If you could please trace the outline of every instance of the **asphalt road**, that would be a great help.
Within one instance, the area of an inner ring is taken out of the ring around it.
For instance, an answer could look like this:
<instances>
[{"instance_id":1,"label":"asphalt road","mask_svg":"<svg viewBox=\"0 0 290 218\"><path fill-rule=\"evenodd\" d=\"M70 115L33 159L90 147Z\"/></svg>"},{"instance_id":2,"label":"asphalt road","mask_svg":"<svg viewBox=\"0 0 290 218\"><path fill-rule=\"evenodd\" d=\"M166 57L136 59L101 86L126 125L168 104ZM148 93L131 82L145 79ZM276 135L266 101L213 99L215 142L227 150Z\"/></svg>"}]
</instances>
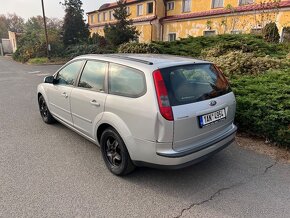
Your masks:
<instances>
[{"instance_id":1,"label":"asphalt road","mask_svg":"<svg viewBox=\"0 0 290 218\"><path fill-rule=\"evenodd\" d=\"M202 163L177 171L165 171L145 168L141 168L132 174L124 178L113 176L106 168L102 160L99 148L67 128L60 124L52 125L47 125L43 123L38 111L36 92L36 87L46 74L51 74L60 66L29 66L17 63L7 58L0 58L0 217L151 217L290 217L290 165L280 163L268 157L241 148L235 145L228 148Z\"/></svg>"}]
</instances>

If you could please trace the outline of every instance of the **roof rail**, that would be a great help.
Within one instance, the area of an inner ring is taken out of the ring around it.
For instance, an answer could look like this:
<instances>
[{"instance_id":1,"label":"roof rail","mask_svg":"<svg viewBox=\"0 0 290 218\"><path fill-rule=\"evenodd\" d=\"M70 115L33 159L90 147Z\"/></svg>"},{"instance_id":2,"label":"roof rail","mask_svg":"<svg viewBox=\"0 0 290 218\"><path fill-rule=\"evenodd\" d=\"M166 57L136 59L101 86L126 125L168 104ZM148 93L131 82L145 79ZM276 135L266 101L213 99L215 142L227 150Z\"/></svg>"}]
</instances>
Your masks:
<instances>
[{"instance_id":1,"label":"roof rail","mask_svg":"<svg viewBox=\"0 0 290 218\"><path fill-rule=\"evenodd\" d=\"M108 57L118 58L126 60L133 61L149 65L153 65L153 62L148 61L139 59L126 56L122 55L114 54L110 54L112 55L108 55Z\"/></svg>"}]
</instances>

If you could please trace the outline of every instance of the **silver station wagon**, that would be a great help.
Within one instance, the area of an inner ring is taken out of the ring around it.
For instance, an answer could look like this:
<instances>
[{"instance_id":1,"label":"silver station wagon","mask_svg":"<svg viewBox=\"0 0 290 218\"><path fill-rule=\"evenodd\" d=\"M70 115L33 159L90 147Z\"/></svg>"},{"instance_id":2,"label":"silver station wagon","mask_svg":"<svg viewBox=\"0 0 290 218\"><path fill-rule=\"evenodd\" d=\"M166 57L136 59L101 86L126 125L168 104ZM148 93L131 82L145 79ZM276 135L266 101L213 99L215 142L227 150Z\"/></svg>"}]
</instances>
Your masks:
<instances>
[{"instance_id":1,"label":"silver station wagon","mask_svg":"<svg viewBox=\"0 0 290 218\"><path fill-rule=\"evenodd\" d=\"M87 55L78 57L67 63L52 76L47 76L37 89L39 108L44 122L50 124L57 120L96 144L100 147L105 164L112 173L118 175L125 175L134 170L136 166L144 166L174 169L184 167L198 162L230 145L234 141L237 128L233 123L236 109L236 100L227 80L220 70L212 63L195 59L164 55L116 54L110 55Z\"/></svg>"}]
</instances>

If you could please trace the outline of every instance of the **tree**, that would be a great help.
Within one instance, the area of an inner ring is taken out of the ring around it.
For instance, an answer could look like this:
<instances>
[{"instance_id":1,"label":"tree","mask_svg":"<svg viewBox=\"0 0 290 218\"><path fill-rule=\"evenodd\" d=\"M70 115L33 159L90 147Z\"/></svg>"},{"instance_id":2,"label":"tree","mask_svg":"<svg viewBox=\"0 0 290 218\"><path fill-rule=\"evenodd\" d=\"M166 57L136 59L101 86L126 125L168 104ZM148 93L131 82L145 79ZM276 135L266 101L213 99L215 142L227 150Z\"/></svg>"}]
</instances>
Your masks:
<instances>
[{"instance_id":1,"label":"tree","mask_svg":"<svg viewBox=\"0 0 290 218\"><path fill-rule=\"evenodd\" d=\"M8 14L8 18L7 16L8 22L8 27L9 31L20 33L23 32L24 28L24 20L23 18L19 16L14 13L15 14Z\"/></svg>"},{"instance_id":2,"label":"tree","mask_svg":"<svg viewBox=\"0 0 290 218\"><path fill-rule=\"evenodd\" d=\"M127 12L126 7L126 0L118 0L117 3L117 7L114 11L114 16L116 20L116 23L112 24L106 25L104 29L105 35L106 40L108 40L108 42L114 46L118 46L121 44L131 41L137 40L139 35L139 33L136 28L136 27L132 26L133 22L133 20L127 18L130 16Z\"/></svg>"},{"instance_id":3,"label":"tree","mask_svg":"<svg viewBox=\"0 0 290 218\"><path fill-rule=\"evenodd\" d=\"M38 16L36 17L32 17L28 19L24 26L24 31L19 39L17 52L13 55L14 59L23 62L27 62L30 58L41 57L46 56L46 42L44 30L43 16ZM52 57L57 56L61 56L63 52L63 44L61 35L62 27L62 21L58 19L54 18L47 18L48 35L49 43L52 49L50 54Z\"/></svg>"},{"instance_id":4,"label":"tree","mask_svg":"<svg viewBox=\"0 0 290 218\"><path fill-rule=\"evenodd\" d=\"M84 23L83 16L84 12L82 8L82 1L80 0L65 0L63 4L65 7L65 15L63 27L63 41L66 46L79 43L86 42L88 38L89 34L88 26Z\"/></svg>"},{"instance_id":5,"label":"tree","mask_svg":"<svg viewBox=\"0 0 290 218\"><path fill-rule=\"evenodd\" d=\"M24 24L24 19L19 16L18 16L15 14L8 14L7 16L3 15L0 15L0 39L3 38L8 38L8 31L19 32L23 32Z\"/></svg>"},{"instance_id":6,"label":"tree","mask_svg":"<svg viewBox=\"0 0 290 218\"><path fill-rule=\"evenodd\" d=\"M265 26L262 30L262 34L264 38L267 42L276 43L278 43L280 39L279 31L277 27L276 23L272 22L265 25Z\"/></svg>"},{"instance_id":7,"label":"tree","mask_svg":"<svg viewBox=\"0 0 290 218\"><path fill-rule=\"evenodd\" d=\"M0 15L0 41L3 38L8 38L8 21L5 15Z\"/></svg>"}]
</instances>

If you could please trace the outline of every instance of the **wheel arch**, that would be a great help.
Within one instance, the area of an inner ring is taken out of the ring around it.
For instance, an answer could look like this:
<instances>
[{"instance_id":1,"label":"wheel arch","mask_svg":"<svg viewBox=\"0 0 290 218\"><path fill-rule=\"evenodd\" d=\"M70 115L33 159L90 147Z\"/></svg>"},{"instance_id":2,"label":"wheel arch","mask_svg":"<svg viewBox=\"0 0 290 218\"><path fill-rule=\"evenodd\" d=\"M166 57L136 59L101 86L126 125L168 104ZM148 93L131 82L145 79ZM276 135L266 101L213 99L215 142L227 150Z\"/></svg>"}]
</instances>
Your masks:
<instances>
[{"instance_id":1,"label":"wheel arch","mask_svg":"<svg viewBox=\"0 0 290 218\"><path fill-rule=\"evenodd\" d=\"M130 155L131 159L134 159L134 153L135 147L136 147L134 138L131 132L126 124L120 117L115 114L109 112L105 112L101 120L98 125L97 125L95 130L95 134L97 141L97 142L100 146L100 140L101 136L105 129L109 128L113 128L120 136L124 142Z\"/></svg>"}]
</instances>

